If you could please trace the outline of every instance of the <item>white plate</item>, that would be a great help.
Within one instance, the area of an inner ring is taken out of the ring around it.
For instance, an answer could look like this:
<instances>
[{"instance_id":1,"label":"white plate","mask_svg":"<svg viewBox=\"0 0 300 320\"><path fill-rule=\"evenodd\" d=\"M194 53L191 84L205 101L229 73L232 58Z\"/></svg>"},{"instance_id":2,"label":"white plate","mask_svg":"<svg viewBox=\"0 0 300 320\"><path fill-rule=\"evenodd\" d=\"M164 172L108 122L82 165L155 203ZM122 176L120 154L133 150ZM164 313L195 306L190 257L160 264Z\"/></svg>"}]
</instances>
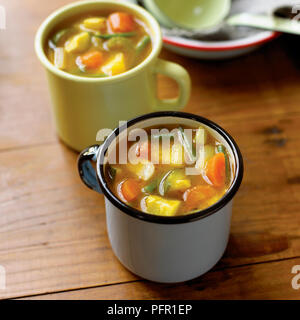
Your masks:
<instances>
[{"instance_id":1,"label":"white plate","mask_svg":"<svg viewBox=\"0 0 300 320\"><path fill-rule=\"evenodd\" d=\"M178 54L194 58L209 60L217 60L233 58L246 54L255 50L264 44L278 37L281 33L277 32L256 30L258 31L254 34L240 39L221 41L206 41L174 36L163 35L164 47ZM263 6L268 7L277 1L284 1L282 0L272 0L270 4L267 3ZM242 5L243 1L235 1L235 6ZM125 0L137 4L141 4L136 0ZM255 3L253 3L253 7L255 8Z\"/></svg>"},{"instance_id":2,"label":"white plate","mask_svg":"<svg viewBox=\"0 0 300 320\"><path fill-rule=\"evenodd\" d=\"M213 60L233 58L250 52L256 49L265 43L270 41L278 37L281 33L268 31L263 31L249 37L240 39L225 41L203 41L172 36L163 36L164 46L168 49L179 54L190 57L202 59Z\"/></svg>"}]
</instances>

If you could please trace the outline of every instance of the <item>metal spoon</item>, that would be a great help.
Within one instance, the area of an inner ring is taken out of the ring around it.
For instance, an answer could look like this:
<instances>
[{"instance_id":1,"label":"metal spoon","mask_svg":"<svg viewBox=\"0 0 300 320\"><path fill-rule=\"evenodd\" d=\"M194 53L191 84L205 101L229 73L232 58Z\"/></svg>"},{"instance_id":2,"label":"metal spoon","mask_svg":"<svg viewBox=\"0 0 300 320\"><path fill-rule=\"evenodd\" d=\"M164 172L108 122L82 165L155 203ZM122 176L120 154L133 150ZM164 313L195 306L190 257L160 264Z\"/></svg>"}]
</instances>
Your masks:
<instances>
[{"instance_id":1,"label":"metal spoon","mask_svg":"<svg viewBox=\"0 0 300 320\"><path fill-rule=\"evenodd\" d=\"M164 6L164 11L159 12L159 8L158 5L164 1L156 0L144 0L144 4L155 3L155 10L151 10L152 14L167 28L162 27L164 35L173 36L180 36L192 38L206 37L212 35L223 32L227 29L236 26L244 26L257 28L267 30L289 33L300 35L300 22L298 22L296 13L294 11L292 6L286 6L275 8L271 15L264 14L242 13L233 15L219 23L207 28L198 29L201 23L196 23L194 29L190 23L188 28L187 26L177 22L173 19L167 19L168 15L168 6ZM185 19L190 22L197 21L194 19L188 19L187 13L189 12L185 11ZM190 15L194 17L192 10ZM205 16L205 12L203 12L201 16ZM160 18L164 17L163 20Z\"/></svg>"},{"instance_id":2,"label":"metal spoon","mask_svg":"<svg viewBox=\"0 0 300 320\"><path fill-rule=\"evenodd\" d=\"M227 24L234 26L245 26L281 32L295 34L300 35L300 22L298 21L296 13L293 12L293 8L290 6L283 6L275 9L272 15L253 14L245 13L237 14L228 18L226 21Z\"/></svg>"}]
</instances>

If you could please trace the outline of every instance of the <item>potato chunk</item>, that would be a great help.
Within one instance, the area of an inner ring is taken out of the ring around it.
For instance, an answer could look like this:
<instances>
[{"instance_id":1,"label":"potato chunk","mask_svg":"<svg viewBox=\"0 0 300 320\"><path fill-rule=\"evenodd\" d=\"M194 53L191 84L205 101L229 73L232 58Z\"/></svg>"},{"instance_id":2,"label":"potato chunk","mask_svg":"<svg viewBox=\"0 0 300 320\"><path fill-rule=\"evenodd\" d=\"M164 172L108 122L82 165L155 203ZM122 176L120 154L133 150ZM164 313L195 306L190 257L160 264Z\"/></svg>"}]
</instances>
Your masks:
<instances>
[{"instance_id":1,"label":"potato chunk","mask_svg":"<svg viewBox=\"0 0 300 320\"><path fill-rule=\"evenodd\" d=\"M129 170L137 175L137 177L145 181L149 180L152 176L154 174L155 168L152 162L145 160L137 164L128 164L128 166Z\"/></svg>"},{"instance_id":2,"label":"potato chunk","mask_svg":"<svg viewBox=\"0 0 300 320\"><path fill-rule=\"evenodd\" d=\"M181 201L177 200L173 200L165 199L161 197L153 195L151 195L146 197L142 200L142 204L143 210L144 210L148 213L164 216L174 216L176 213L181 203Z\"/></svg>"},{"instance_id":3,"label":"potato chunk","mask_svg":"<svg viewBox=\"0 0 300 320\"><path fill-rule=\"evenodd\" d=\"M171 165L180 167L184 166L185 162L184 161L184 150L181 144L177 143L174 143L170 150L161 150L161 156L160 163L167 164L171 164Z\"/></svg>"},{"instance_id":4,"label":"potato chunk","mask_svg":"<svg viewBox=\"0 0 300 320\"><path fill-rule=\"evenodd\" d=\"M201 170L203 170L204 169L207 162L207 161L215 155L215 147L212 145L208 144L203 147L203 146L200 148L198 157L196 163L195 168Z\"/></svg>"},{"instance_id":5,"label":"potato chunk","mask_svg":"<svg viewBox=\"0 0 300 320\"><path fill-rule=\"evenodd\" d=\"M93 18L88 18L83 21L84 27L88 29L97 30L102 30L106 28L106 18L102 17L91 17Z\"/></svg>"},{"instance_id":6,"label":"potato chunk","mask_svg":"<svg viewBox=\"0 0 300 320\"><path fill-rule=\"evenodd\" d=\"M204 128L200 126L197 130L196 134L195 139L196 144L201 144L203 145L207 143L208 136L208 132Z\"/></svg>"},{"instance_id":7,"label":"potato chunk","mask_svg":"<svg viewBox=\"0 0 300 320\"><path fill-rule=\"evenodd\" d=\"M126 71L125 60L124 54L122 53L117 53L112 60L110 60L107 64L102 67L102 71L106 74L112 76Z\"/></svg>"},{"instance_id":8,"label":"potato chunk","mask_svg":"<svg viewBox=\"0 0 300 320\"><path fill-rule=\"evenodd\" d=\"M90 35L87 33L89 32L82 32L74 36L68 41L66 42L65 47L66 52L69 53L73 52L74 53L82 52L89 48L90 40Z\"/></svg>"},{"instance_id":9,"label":"potato chunk","mask_svg":"<svg viewBox=\"0 0 300 320\"><path fill-rule=\"evenodd\" d=\"M183 179L181 180L175 180L173 184L171 184L169 191L183 191L191 187L191 181L188 179Z\"/></svg>"},{"instance_id":10,"label":"potato chunk","mask_svg":"<svg viewBox=\"0 0 300 320\"><path fill-rule=\"evenodd\" d=\"M159 191L160 195L164 196L167 193L173 191L183 191L191 187L191 183L190 179L187 178L185 174L184 169L175 169L173 170L168 172L161 181L159 187Z\"/></svg>"}]
</instances>

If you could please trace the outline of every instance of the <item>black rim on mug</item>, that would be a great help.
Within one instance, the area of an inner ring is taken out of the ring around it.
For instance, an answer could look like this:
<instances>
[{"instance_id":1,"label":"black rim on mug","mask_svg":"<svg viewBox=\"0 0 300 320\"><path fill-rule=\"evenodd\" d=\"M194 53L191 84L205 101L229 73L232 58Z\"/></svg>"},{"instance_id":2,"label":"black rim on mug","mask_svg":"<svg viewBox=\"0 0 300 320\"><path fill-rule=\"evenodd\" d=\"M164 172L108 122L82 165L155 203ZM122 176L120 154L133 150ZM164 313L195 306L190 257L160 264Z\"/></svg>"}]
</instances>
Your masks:
<instances>
[{"instance_id":1,"label":"black rim on mug","mask_svg":"<svg viewBox=\"0 0 300 320\"><path fill-rule=\"evenodd\" d=\"M98 150L96 155L97 159L96 168L97 172L96 176L100 187L100 190L98 186L89 187L97 191L101 190L106 198L115 206L126 214L138 219L154 223L165 224L177 224L190 222L202 219L211 215L217 212L227 204L234 197L240 186L242 181L244 168L243 167L243 159L240 150L232 137L222 128L212 121L197 115L183 112L162 111L147 114L140 116L128 121L126 124L116 128L107 138ZM108 148L117 136L127 128L128 129L133 125L139 122L153 118L160 118L163 117L170 117L188 119L202 123L217 132L228 144L231 149L235 159L236 170L235 175L230 187L222 198L217 202L208 208L190 214L170 217L159 216L146 213L129 206L113 194L109 187L104 174L104 169L105 165L104 161ZM95 154L91 154L90 159L95 158ZM81 170L79 170L82 178L83 174ZM79 168L81 161L81 155L79 161Z\"/></svg>"}]
</instances>

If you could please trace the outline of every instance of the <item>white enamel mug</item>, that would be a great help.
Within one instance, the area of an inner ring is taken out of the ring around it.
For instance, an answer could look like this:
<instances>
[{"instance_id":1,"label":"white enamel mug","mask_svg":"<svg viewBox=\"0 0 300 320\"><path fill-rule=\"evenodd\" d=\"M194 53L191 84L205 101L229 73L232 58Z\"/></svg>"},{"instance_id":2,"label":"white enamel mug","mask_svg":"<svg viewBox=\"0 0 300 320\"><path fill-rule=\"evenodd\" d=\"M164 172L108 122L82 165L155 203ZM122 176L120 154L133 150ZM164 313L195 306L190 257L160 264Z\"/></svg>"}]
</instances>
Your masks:
<instances>
[{"instance_id":1,"label":"white enamel mug","mask_svg":"<svg viewBox=\"0 0 300 320\"><path fill-rule=\"evenodd\" d=\"M232 137L223 129L211 121L196 115L180 112L170 112L166 111L151 113L138 117L127 122L127 130L157 126L174 123L194 127L201 125L207 128L227 149L230 155L235 174L229 189L223 197L218 202L204 210L192 214L172 217L166 217L147 214L129 206L116 197L110 189L105 178L104 172L107 161L108 148L122 132L125 132L126 126L117 127L107 138L101 146L95 145L84 150L79 156L78 167L81 178L89 188L104 194L105 198L107 229L112 248L119 261L128 269L135 274L148 280L164 283L173 283L187 281L202 275L213 267L222 256L227 246L230 230L230 225L232 210L232 200L239 188L243 175L243 159L238 147ZM91 161L96 161L96 172L93 168Z\"/></svg>"}]
</instances>

